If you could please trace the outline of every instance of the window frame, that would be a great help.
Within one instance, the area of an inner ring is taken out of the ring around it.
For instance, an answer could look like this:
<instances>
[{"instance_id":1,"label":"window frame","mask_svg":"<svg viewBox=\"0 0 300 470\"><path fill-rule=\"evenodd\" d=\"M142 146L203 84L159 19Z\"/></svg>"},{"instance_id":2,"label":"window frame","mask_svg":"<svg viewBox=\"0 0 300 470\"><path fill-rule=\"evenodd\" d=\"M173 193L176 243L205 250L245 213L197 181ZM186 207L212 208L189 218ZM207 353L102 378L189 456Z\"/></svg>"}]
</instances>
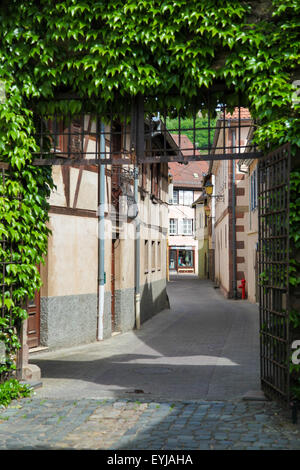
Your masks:
<instances>
[{"instance_id":1,"label":"window frame","mask_svg":"<svg viewBox=\"0 0 300 470\"><path fill-rule=\"evenodd\" d=\"M173 189L172 202L172 204L177 205L179 204L179 190L177 189ZM174 198L174 194L176 194L176 201Z\"/></svg>"},{"instance_id":2,"label":"window frame","mask_svg":"<svg viewBox=\"0 0 300 470\"><path fill-rule=\"evenodd\" d=\"M162 263L162 245L160 239L157 243L157 270L160 271L161 271Z\"/></svg>"},{"instance_id":3,"label":"window frame","mask_svg":"<svg viewBox=\"0 0 300 470\"><path fill-rule=\"evenodd\" d=\"M148 240L144 240L144 272L145 274L149 273L149 245Z\"/></svg>"},{"instance_id":4,"label":"window frame","mask_svg":"<svg viewBox=\"0 0 300 470\"><path fill-rule=\"evenodd\" d=\"M192 218L183 218L182 221L182 234L185 235L189 235L187 236L193 235L193 231L194 221ZM190 224L191 231L188 231L187 233L186 229Z\"/></svg>"},{"instance_id":5,"label":"window frame","mask_svg":"<svg viewBox=\"0 0 300 470\"><path fill-rule=\"evenodd\" d=\"M174 218L170 218L169 221L169 235L177 235L178 233L178 219ZM170 229L171 223L171 221L174 221L175 227L175 231L173 232L172 233Z\"/></svg>"}]
</instances>

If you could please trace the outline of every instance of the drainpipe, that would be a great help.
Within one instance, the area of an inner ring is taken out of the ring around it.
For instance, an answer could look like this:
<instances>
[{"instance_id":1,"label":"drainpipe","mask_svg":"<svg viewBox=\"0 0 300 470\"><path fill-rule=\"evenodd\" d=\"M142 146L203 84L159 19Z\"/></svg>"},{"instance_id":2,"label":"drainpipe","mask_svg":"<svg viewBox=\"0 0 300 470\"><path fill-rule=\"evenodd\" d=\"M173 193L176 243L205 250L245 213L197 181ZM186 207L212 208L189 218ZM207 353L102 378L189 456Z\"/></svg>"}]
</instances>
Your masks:
<instances>
[{"instance_id":1,"label":"drainpipe","mask_svg":"<svg viewBox=\"0 0 300 470\"><path fill-rule=\"evenodd\" d=\"M236 276L237 278L236 269L236 193L235 170L235 164L236 160L232 160L232 224L233 236L232 242L233 244L232 249L233 277L233 298L237 300L237 281Z\"/></svg>"},{"instance_id":2,"label":"drainpipe","mask_svg":"<svg viewBox=\"0 0 300 470\"><path fill-rule=\"evenodd\" d=\"M105 231L104 207L105 201L105 164L100 164L98 174L98 199L99 203L98 216L99 214L98 223L98 341L103 340L103 331L104 309L105 279L104 263L105 255L105 245L104 241ZM100 122L100 160L105 158L105 133L104 123Z\"/></svg>"},{"instance_id":3,"label":"drainpipe","mask_svg":"<svg viewBox=\"0 0 300 470\"><path fill-rule=\"evenodd\" d=\"M135 166L134 191L134 197L136 208L137 215L135 221L136 225L135 248L135 306L136 328L140 329L141 325L140 318L140 221L138 211L138 194L139 172L138 165Z\"/></svg>"}]
</instances>

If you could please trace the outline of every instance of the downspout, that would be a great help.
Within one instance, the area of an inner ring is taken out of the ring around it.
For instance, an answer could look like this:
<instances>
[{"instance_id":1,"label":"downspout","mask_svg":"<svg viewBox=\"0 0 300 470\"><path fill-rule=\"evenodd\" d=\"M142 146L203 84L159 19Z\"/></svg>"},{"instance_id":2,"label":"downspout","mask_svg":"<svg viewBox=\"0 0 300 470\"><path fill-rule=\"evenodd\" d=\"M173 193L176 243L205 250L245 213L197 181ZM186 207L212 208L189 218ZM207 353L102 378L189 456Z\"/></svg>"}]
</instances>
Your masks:
<instances>
[{"instance_id":1,"label":"downspout","mask_svg":"<svg viewBox=\"0 0 300 470\"><path fill-rule=\"evenodd\" d=\"M98 199L99 203L98 214L99 218L98 219L98 337L98 341L103 340L103 331L104 309L105 281L104 261L105 259L105 245L104 241L105 233L105 220L104 215L105 193L105 164L99 164L98 179ZM100 122L100 159L105 159L105 134L104 123Z\"/></svg>"},{"instance_id":2,"label":"downspout","mask_svg":"<svg viewBox=\"0 0 300 470\"><path fill-rule=\"evenodd\" d=\"M135 309L136 329L140 329L141 325L140 318L140 222L138 210L138 194L139 172L138 165L135 165L134 191L134 199L136 207L137 214L135 222L136 223L135 250Z\"/></svg>"}]
</instances>

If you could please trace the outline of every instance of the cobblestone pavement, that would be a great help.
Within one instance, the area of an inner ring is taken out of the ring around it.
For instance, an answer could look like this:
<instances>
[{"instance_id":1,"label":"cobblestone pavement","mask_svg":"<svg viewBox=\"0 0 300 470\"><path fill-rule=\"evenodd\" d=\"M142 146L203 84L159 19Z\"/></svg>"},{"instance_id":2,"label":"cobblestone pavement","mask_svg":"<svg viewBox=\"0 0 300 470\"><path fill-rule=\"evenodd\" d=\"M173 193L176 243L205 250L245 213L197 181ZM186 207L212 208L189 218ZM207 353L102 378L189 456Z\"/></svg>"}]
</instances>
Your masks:
<instances>
[{"instance_id":1,"label":"cobblestone pavement","mask_svg":"<svg viewBox=\"0 0 300 470\"><path fill-rule=\"evenodd\" d=\"M62 350L44 351L30 354L30 362L40 367L43 387L37 391L40 398L60 398L71 399L108 397L115 398L126 397L136 389L142 390L147 397L169 400L226 400L241 398L250 391L260 390L259 367L259 314L257 306L242 300L228 300L216 289L210 281L201 281L193 276L168 283L168 290L171 308L161 312L143 324L141 330L134 330L108 338L101 342L71 347Z\"/></svg>"},{"instance_id":2,"label":"cobblestone pavement","mask_svg":"<svg viewBox=\"0 0 300 470\"><path fill-rule=\"evenodd\" d=\"M179 282L173 281L168 287L172 309L162 312L144 324L141 329L109 338L104 341L58 351L39 352L30 355L30 362L40 367L42 372L42 387L36 389L33 397L13 402L7 409L0 409L0 449L75 449L144 450L265 449L300 449L300 425L292 425L290 413L285 412L271 401L245 401L247 395L258 397L260 391L258 313L257 306L244 301L225 300L213 287L211 283L192 278L185 278Z\"/></svg>"},{"instance_id":3,"label":"cobblestone pavement","mask_svg":"<svg viewBox=\"0 0 300 470\"><path fill-rule=\"evenodd\" d=\"M149 401L142 399L81 399L77 401L58 399L43 399L35 397L13 402L8 408L0 410L0 450L32 449L36 450L59 449L83 449L136 450L140 449L155 450L249 450L270 450L274 449L289 450L300 449L300 426L292 424L290 416L273 402L227 401Z\"/></svg>"}]
</instances>

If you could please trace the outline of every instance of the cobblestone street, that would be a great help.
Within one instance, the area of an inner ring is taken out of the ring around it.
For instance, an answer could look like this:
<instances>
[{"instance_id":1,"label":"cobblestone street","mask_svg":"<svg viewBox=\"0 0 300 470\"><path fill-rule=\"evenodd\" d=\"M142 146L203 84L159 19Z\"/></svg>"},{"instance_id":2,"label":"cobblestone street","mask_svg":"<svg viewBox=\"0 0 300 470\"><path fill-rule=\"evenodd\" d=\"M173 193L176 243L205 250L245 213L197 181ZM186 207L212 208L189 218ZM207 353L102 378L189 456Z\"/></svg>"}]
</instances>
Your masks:
<instances>
[{"instance_id":1,"label":"cobblestone street","mask_svg":"<svg viewBox=\"0 0 300 470\"><path fill-rule=\"evenodd\" d=\"M0 449L80 449L179 450L265 450L276 449L287 450L300 449L300 427L291 423L290 417L274 404L269 402L216 401L204 402L196 401L178 402L134 400L108 400L81 399L77 401L58 399L41 400L37 398L23 400L0 412Z\"/></svg>"},{"instance_id":2,"label":"cobblestone street","mask_svg":"<svg viewBox=\"0 0 300 470\"><path fill-rule=\"evenodd\" d=\"M42 387L36 389L32 397L13 402L7 409L0 409L0 449L42 449L187 450L300 449L300 425L292 424L290 411L284 410L262 396L259 385L258 307L248 302L227 300L208 283L190 277L184 280L170 282L168 290L172 307L145 323L140 331L132 331L101 342L59 351L49 351L31 355L30 361L40 367L42 372Z\"/></svg>"}]
</instances>

